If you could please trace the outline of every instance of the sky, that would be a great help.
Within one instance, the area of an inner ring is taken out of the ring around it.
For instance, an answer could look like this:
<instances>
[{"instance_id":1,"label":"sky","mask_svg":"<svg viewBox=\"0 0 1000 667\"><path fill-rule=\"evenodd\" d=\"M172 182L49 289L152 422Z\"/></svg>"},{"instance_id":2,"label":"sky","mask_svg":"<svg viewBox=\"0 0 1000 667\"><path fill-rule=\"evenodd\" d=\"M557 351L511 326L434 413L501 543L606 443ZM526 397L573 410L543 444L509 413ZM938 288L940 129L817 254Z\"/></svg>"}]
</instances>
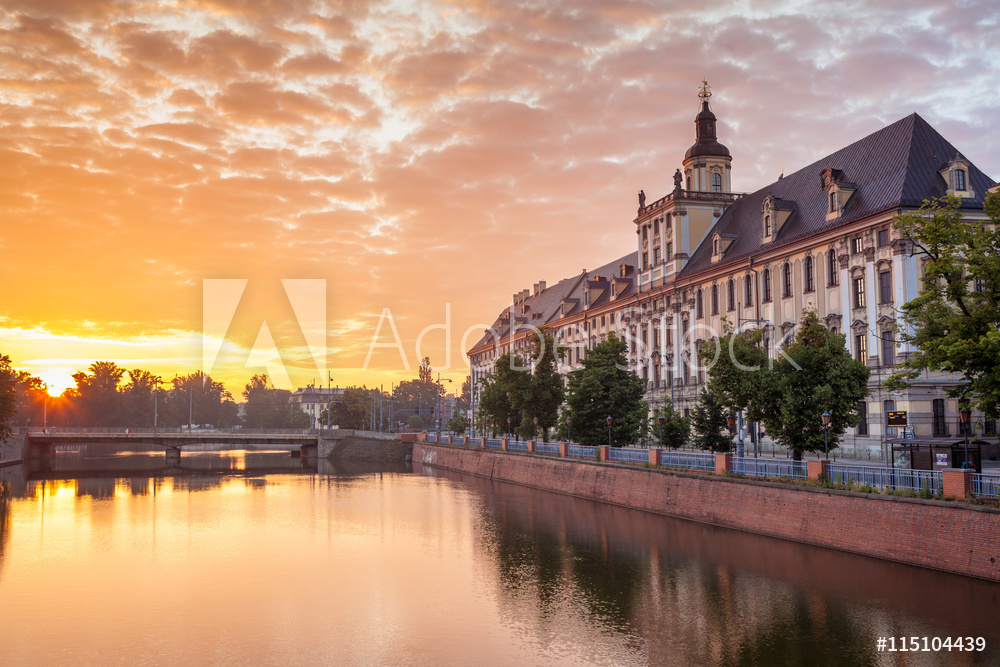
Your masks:
<instances>
[{"instance_id":1,"label":"sky","mask_svg":"<svg viewBox=\"0 0 1000 667\"><path fill-rule=\"evenodd\" d=\"M69 375L99 359L171 376L204 369L238 395L252 373L268 372L279 387L318 384L384 386L414 377L425 355L453 392L467 374L467 351L517 290L577 275L635 250L634 219L639 188L653 201L666 194L693 136L702 79L709 81L721 140L733 153L733 190L751 192L916 110L990 177L1000 179L1000 14L993 0L850 2L447 1L143 0L4 0L0 19L0 352L58 392L73 383Z\"/></svg>"}]
</instances>

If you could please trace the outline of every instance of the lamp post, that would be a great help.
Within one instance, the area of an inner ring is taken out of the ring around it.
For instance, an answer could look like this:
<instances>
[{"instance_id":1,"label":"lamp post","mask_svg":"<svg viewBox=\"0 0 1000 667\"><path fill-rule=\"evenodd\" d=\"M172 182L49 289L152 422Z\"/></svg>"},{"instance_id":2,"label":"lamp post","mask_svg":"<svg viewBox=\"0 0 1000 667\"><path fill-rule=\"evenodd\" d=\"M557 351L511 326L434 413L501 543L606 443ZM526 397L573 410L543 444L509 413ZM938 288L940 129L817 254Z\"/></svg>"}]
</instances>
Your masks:
<instances>
[{"instance_id":1,"label":"lamp post","mask_svg":"<svg viewBox=\"0 0 1000 667\"><path fill-rule=\"evenodd\" d=\"M824 448L825 458L827 460L829 460L828 451L828 433L832 418L832 415L826 409L821 416L823 425L825 446Z\"/></svg>"},{"instance_id":2,"label":"lamp post","mask_svg":"<svg viewBox=\"0 0 1000 667\"><path fill-rule=\"evenodd\" d=\"M534 435L533 440L537 440L538 426L539 419L536 416L534 419L533 417L534 431Z\"/></svg>"},{"instance_id":3,"label":"lamp post","mask_svg":"<svg viewBox=\"0 0 1000 667\"><path fill-rule=\"evenodd\" d=\"M611 415L606 418L608 429L608 446L610 447L612 443L611 436L611 430L612 420L613 422Z\"/></svg>"},{"instance_id":4,"label":"lamp post","mask_svg":"<svg viewBox=\"0 0 1000 667\"><path fill-rule=\"evenodd\" d=\"M571 417L567 416L566 419L567 428L568 432L568 438L567 438L569 442L572 442L571 433L571 424L572 420Z\"/></svg>"},{"instance_id":5,"label":"lamp post","mask_svg":"<svg viewBox=\"0 0 1000 667\"><path fill-rule=\"evenodd\" d=\"M657 417L657 421L659 426L659 444L661 450L663 447L663 426L665 419L662 414Z\"/></svg>"},{"instance_id":6,"label":"lamp post","mask_svg":"<svg viewBox=\"0 0 1000 667\"><path fill-rule=\"evenodd\" d=\"M731 411L726 417L727 426L729 430L730 438L730 448L732 449L733 430L735 422L735 417Z\"/></svg>"},{"instance_id":7,"label":"lamp post","mask_svg":"<svg viewBox=\"0 0 1000 667\"><path fill-rule=\"evenodd\" d=\"M439 388L437 392L437 411L436 428L438 439L440 438L441 422L441 395L440 391L444 388L441 385L441 375L439 371L437 383ZM452 382L452 379L446 377L445 381Z\"/></svg>"},{"instance_id":8,"label":"lamp post","mask_svg":"<svg viewBox=\"0 0 1000 667\"><path fill-rule=\"evenodd\" d=\"M512 434L511 428L512 418L508 416L506 420L507 421L508 429L508 438L509 440Z\"/></svg>"},{"instance_id":9,"label":"lamp post","mask_svg":"<svg viewBox=\"0 0 1000 667\"><path fill-rule=\"evenodd\" d=\"M970 468L969 457L969 427L971 415L970 407L966 406L959 409L960 423L961 423L964 436L964 460L962 468Z\"/></svg>"},{"instance_id":10,"label":"lamp post","mask_svg":"<svg viewBox=\"0 0 1000 667\"><path fill-rule=\"evenodd\" d=\"M486 416L485 421L485 432L484 437L490 437L491 433L490 428L490 418Z\"/></svg>"}]
</instances>

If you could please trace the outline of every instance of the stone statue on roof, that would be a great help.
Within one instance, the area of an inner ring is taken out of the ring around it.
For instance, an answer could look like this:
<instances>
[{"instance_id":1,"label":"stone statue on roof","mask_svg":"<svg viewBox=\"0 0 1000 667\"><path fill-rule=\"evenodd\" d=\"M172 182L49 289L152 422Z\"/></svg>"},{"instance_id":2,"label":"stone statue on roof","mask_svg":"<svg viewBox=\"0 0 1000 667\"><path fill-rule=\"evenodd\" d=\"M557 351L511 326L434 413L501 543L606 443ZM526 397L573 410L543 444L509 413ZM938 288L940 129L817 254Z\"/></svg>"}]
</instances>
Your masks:
<instances>
[{"instance_id":1,"label":"stone statue on roof","mask_svg":"<svg viewBox=\"0 0 1000 667\"><path fill-rule=\"evenodd\" d=\"M678 168L675 173L673 177L675 190L681 190L682 186L683 176L680 169Z\"/></svg>"},{"instance_id":2,"label":"stone statue on roof","mask_svg":"<svg viewBox=\"0 0 1000 667\"><path fill-rule=\"evenodd\" d=\"M645 207L645 203L646 197L643 190L640 190L638 194L639 202L639 208L641 209Z\"/></svg>"}]
</instances>

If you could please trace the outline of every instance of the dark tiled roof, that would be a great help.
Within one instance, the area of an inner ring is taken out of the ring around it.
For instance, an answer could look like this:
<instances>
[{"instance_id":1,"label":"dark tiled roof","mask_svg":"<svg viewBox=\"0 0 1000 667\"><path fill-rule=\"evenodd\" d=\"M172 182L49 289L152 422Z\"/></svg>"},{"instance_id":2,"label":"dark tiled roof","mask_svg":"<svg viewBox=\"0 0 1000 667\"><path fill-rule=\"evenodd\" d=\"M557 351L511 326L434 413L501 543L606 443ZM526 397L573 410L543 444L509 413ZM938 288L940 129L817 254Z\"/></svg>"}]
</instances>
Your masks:
<instances>
[{"instance_id":1,"label":"dark tiled roof","mask_svg":"<svg viewBox=\"0 0 1000 667\"><path fill-rule=\"evenodd\" d=\"M719 263L711 265L711 244L701 243L677 278L684 278L714 267L745 260L748 256L786 245L810 236L857 221L879 212L899 207L918 208L925 199L943 196L947 185L938 172L955 158L958 151L923 119L914 113L816 162L742 198L726 210L708 236L715 232L737 236ZM827 168L842 170L841 185L856 189L839 218L826 221L828 201L825 193L820 187L820 172ZM761 245L762 226L761 211L763 199L769 194L783 201L780 208L794 210L773 242ZM968 178L976 199L963 199L963 209L982 209L986 191L994 181L974 166L970 166Z\"/></svg>"},{"instance_id":2,"label":"dark tiled roof","mask_svg":"<svg viewBox=\"0 0 1000 667\"><path fill-rule=\"evenodd\" d=\"M594 270L586 272L586 281L583 273L563 280L535 295L528 297L522 302L529 307L523 318L520 314L520 303L514 309L516 322L540 328L563 317L562 304L564 300L575 301L574 309L565 315L569 316L583 312L584 292L588 283L593 285L596 278L604 278L603 283L606 287L601 296L590 305L590 309L596 308L611 302L610 281L613 276L618 276L620 265L625 264L632 267L626 278L631 278L631 283L625 288L619 291L616 300L627 298L635 293L635 269L638 253L633 252ZM492 328L502 339L508 335L508 327L504 322L504 315L509 312L509 307L497 317ZM487 332L476 344L473 349L492 342L495 337Z\"/></svg>"}]
</instances>

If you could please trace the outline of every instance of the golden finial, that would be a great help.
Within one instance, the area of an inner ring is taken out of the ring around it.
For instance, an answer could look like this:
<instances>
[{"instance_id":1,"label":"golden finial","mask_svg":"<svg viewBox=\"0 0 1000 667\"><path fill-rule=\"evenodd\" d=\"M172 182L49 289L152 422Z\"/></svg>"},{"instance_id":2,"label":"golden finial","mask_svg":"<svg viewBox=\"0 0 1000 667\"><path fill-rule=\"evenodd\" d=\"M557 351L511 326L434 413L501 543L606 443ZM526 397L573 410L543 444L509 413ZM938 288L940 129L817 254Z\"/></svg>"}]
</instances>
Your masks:
<instances>
[{"instance_id":1,"label":"golden finial","mask_svg":"<svg viewBox=\"0 0 1000 667\"><path fill-rule=\"evenodd\" d=\"M703 80L703 85L698 95L703 101L707 101L712 95L709 85L706 80Z\"/></svg>"}]
</instances>

